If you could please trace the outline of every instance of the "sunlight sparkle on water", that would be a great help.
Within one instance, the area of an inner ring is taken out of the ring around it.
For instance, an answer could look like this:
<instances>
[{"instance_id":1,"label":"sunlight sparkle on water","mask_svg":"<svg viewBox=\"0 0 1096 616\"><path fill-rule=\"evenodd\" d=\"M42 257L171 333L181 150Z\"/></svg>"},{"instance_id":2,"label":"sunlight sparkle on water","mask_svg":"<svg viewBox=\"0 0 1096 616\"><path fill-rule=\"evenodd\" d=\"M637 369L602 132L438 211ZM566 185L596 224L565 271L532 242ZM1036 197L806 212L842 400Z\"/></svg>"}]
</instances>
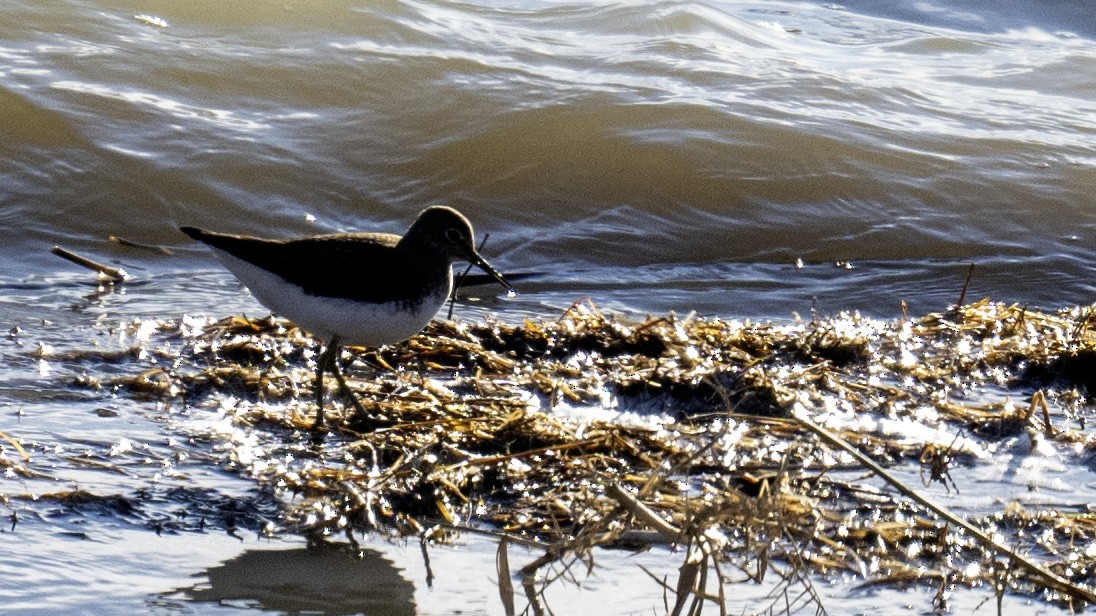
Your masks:
<instances>
[{"instance_id":1,"label":"sunlight sparkle on water","mask_svg":"<svg viewBox=\"0 0 1096 616\"><path fill-rule=\"evenodd\" d=\"M146 14L138 14L133 17L135 21L159 28L168 28L169 26L168 22L163 18Z\"/></svg>"}]
</instances>

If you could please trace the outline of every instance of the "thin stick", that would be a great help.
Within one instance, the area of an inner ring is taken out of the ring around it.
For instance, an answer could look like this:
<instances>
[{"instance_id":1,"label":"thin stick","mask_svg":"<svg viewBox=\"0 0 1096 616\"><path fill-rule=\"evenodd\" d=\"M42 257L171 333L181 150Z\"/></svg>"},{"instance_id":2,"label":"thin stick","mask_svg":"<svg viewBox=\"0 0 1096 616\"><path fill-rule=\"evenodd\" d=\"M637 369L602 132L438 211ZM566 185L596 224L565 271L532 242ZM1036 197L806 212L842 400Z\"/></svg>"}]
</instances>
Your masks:
<instances>
[{"instance_id":1,"label":"thin stick","mask_svg":"<svg viewBox=\"0 0 1096 616\"><path fill-rule=\"evenodd\" d=\"M956 309L957 309L963 306L965 299L972 277L975 267L975 263L970 263L968 270L960 295L956 304Z\"/></svg>"},{"instance_id":2,"label":"thin stick","mask_svg":"<svg viewBox=\"0 0 1096 616\"><path fill-rule=\"evenodd\" d=\"M1056 432L1052 424L1050 414L1050 409L1042 389L1040 389L1033 394L1031 402L1031 407L1029 411L1029 418L1034 415L1034 410L1036 406L1041 408L1045 434L1048 438L1052 438L1056 436Z\"/></svg>"},{"instance_id":3,"label":"thin stick","mask_svg":"<svg viewBox=\"0 0 1096 616\"><path fill-rule=\"evenodd\" d=\"M170 249L161 245L142 243L130 240L114 235L109 235L108 240L119 245L127 247L156 252L166 255L172 255L175 253Z\"/></svg>"},{"instance_id":4,"label":"thin stick","mask_svg":"<svg viewBox=\"0 0 1096 616\"><path fill-rule=\"evenodd\" d=\"M616 483L610 483L605 487L606 494L615 500L630 513L635 517L657 532L669 543L680 542L684 537L683 531L666 521Z\"/></svg>"},{"instance_id":5,"label":"thin stick","mask_svg":"<svg viewBox=\"0 0 1096 616\"><path fill-rule=\"evenodd\" d=\"M498 584L500 596L506 616L515 616L516 612L515 607L514 594L514 590L511 579L511 575L507 551L508 541L504 536L499 542L498 548L496 552L496 565L498 577Z\"/></svg>"},{"instance_id":6,"label":"thin stick","mask_svg":"<svg viewBox=\"0 0 1096 616\"><path fill-rule=\"evenodd\" d=\"M97 272L108 279L112 282L124 282L129 276L122 268L115 268L92 260L74 253L58 246L54 246L51 250L52 253L78 265Z\"/></svg>"},{"instance_id":7,"label":"thin stick","mask_svg":"<svg viewBox=\"0 0 1096 616\"><path fill-rule=\"evenodd\" d=\"M15 440L4 432L0 432L0 438L5 440L12 445L25 461L30 461L30 456L20 444L20 443Z\"/></svg>"},{"instance_id":8,"label":"thin stick","mask_svg":"<svg viewBox=\"0 0 1096 616\"><path fill-rule=\"evenodd\" d=\"M863 465L907 497L919 503L949 523L959 527L976 539L984 546L1016 563L1030 575L1034 581L1071 597L1082 600L1089 604L1096 603L1096 591L1076 584L1052 572L1012 549L999 543L959 516L936 504L904 484L843 438L808 419L796 416L797 421L824 441L849 453Z\"/></svg>"},{"instance_id":9,"label":"thin stick","mask_svg":"<svg viewBox=\"0 0 1096 616\"><path fill-rule=\"evenodd\" d=\"M1072 332L1072 336L1075 340L1083 337L1089 320L1093 317L1094 311L1094 307L1090 306L1078 321Z\"/></svg>"},{"instance_id":10,"label":"thin stick","mask_svg":"<svg viewBox=\"0 0 1096 616\"><path fill-rule=\"evenodd\" d=\"M446 320L452 320L457 290L471 271L473 264L469 263L464 271L457 279L453 287L452 293L449 299L449 308L447 314ZM486 233L477 250L482 251L491 234Z\"/></svg>"}]
</instances>

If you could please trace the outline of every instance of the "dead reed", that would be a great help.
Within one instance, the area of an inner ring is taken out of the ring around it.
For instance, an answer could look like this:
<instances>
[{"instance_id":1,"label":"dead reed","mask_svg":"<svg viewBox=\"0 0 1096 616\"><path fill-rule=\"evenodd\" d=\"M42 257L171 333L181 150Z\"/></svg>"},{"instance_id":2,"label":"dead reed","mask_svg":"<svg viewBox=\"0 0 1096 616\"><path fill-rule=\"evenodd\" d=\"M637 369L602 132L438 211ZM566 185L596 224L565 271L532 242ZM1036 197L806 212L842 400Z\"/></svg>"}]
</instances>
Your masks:
<instances>
[{"instance_id":1,"label":"dead reed","mask_svg":"<svg viewBox=\"0 0 1096 616\"><path fill-rule=\"evenodd\" d=\"M664 580L668 614L699 614L706 605L726 610L728 584L775 576L783 590L768 612L821 605L807 574L853 574L868 584L921 584L937 588L937 607L946 607L949 587L962 584L1024 594L1078 609L1096 603L1096 513L1083 507L1033 510L1011 501L999 511L969 519L942 508L921 492L959 489L956 478L1003 443L1046 443L1068 448L1079 462L1096 450L1096 438L1085 426L1096 396L1096 321L1090 306L1047 313L985 300L943 313L884 322L849 314L779 325L670 315L629 323L605 314L589 303L577 304L557 318L516 324L439 322L407 342L378 350L349 349L339 358L366 415L347 404L331 411L339 436L317 450L307 437L314 341L282 321L234 317L188 333L176 323L160 324L164 345L147 344L150 366L134 375L110 379L84 378L82 384L170 402L223 409L244 430L265 435L261 449L240 440L227 449L230 462L285 495L284 529L316 536L376 533L442 542L453 531L487 533L499 537L499 579L510 580L509 544L535 545L544 555L520 571L533 613L541 613L539 585L593 565L594 548L634 548L658 544L677 545L685 552L677 581ZM890 470L920 469L924 485L912 486ZM514 588L502 583L503 604L512 611Z\"/></svg>"}]
</instances>

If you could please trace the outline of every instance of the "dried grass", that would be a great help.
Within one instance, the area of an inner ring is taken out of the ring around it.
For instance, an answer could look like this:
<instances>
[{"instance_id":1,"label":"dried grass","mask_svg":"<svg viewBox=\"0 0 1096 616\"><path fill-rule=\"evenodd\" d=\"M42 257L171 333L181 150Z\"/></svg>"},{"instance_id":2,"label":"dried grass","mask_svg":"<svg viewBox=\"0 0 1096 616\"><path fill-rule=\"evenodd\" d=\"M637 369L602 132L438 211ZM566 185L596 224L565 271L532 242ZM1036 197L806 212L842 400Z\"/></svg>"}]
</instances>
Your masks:
<instances>
[{"instance_id":1,"label":"dried grass","mask_svg":"<svg viewBox=\"0 0 1096 616\"><path fill-rule=\"evenodd\" d=\"M307 448L315 342L281 321L234 318L215 323L178 350L155 355L158 365L132 377L85 384L123 389L137 396L234 407L237 422L285 444L262 460L240 461L258 478L287 495L286 528L314 535L371 532L441 541L454 530L498 535L500 578L509 569L507 542L539 546L545 556L523 569L526 595L540 610L538 581L572 575L575 562L591 567L593 548L674 544L686 551L678 581L664 583L669 614L699 614L706 605L726 609L725 584L776 575L780 582L770 613L821 605L806 573L851 573L871 584L923 584L940 589L936 602L946 603L946 588L954 584L997 586L1079 609L1096 602L1096 558L1089 547L1096 538L1096 516L1090 511L1031 511L1014 504L982 519L965 520L934 505L884 470L887 465L921 464L925 481L957 490L954 476L996 441L1025 438L1071 446L1081 459L1096 448L1096 437L1084 427L1096 393L1096 332L1091 308L1044 312L983 301L942 313L884 323L849 314L782 325L668 315L628 324L580 303L556 319L510 324L438 322L406 343L378 350L348 350L341 356L349 384L369 415L354 414L349 403L328 409L339 435L319 451ZM582 408L634 410L628 419L585 417ZM1027 403L985 394L987 390L1011 392ZM504 584L500 589L509 614L514 590ZM859 481L843 471L869 469Z\"/></svg>"}]
</instances>

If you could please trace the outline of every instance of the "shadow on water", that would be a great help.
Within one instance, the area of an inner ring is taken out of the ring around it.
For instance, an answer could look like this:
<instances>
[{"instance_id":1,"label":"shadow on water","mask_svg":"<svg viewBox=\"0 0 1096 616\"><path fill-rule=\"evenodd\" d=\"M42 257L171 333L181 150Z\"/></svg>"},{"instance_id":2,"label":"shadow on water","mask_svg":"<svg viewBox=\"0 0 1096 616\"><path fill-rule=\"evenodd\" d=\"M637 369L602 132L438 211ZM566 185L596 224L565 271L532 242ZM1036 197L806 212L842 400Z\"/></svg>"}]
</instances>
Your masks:
<instances>
[{"instance_id":1,"label":"shadow on water","mask_svg":"<svg viewBox=\"0 0 1096 616\"><path fill-rule=\"evenodd\" d=\"M329 615L362 614L385 616L415 615L414 585L402 576L397 568L379 552L369 549L358 551L336 546L321 546L314 548L298 548L283 550L250 550L217 566L211 567L201 575L204 579L192 586L167 593L159 599L169 602L180 598L189 602L246 604L250 607L293 614L310 613Z\"/></svg>"}]
</instances>

